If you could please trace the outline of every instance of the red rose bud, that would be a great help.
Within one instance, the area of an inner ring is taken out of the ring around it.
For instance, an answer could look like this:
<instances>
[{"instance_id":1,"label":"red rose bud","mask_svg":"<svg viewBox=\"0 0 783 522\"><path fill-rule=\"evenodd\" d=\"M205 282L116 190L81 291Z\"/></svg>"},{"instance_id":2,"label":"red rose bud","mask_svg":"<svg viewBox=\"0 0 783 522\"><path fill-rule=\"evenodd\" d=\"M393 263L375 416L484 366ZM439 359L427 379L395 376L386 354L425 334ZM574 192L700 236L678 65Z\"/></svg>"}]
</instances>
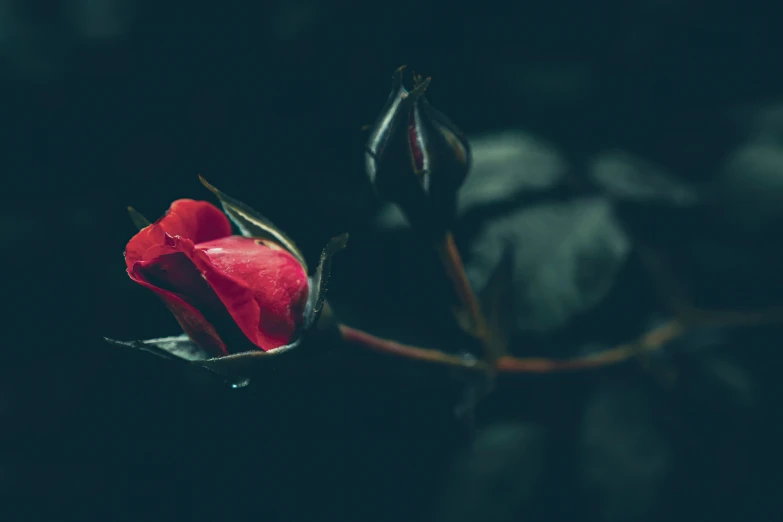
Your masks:
<instances>
[{"instance_id":1,"label":"red rose bud","mask_svg":"<svg viewBox=\"0 0 783 522\"><path fill-rule=\"evenodd\" d=\"M153 291L161 297L192 341L213 356L252 350L268 351L289 344L296 336L303 323L308 302L309 286L307 273L299 259L275 241L232 235L231 225L225 214L208 202L181 199L174 202L165 216L143 229L128 242L125 253L127 271L131 279Z\"/></svg>"},{"instance_id":2,"label":"red rose bud","mask_svg":"<svg viewBox=\"0 0 783 522\"><path fill-rule=\"evenodd\" d=\"M373 127L366 148L365 164L367 173L378 194L400 206L414 227L433 233L440 234L450 226L455 214L457 192L467 176L471 161L470 150L467 140L451 121L429 104L424 95L430 79L415 78L415 87L409 92L403 85L403 66L394 72L392 90L387 102Z\"/></svg>"}]
</instances>

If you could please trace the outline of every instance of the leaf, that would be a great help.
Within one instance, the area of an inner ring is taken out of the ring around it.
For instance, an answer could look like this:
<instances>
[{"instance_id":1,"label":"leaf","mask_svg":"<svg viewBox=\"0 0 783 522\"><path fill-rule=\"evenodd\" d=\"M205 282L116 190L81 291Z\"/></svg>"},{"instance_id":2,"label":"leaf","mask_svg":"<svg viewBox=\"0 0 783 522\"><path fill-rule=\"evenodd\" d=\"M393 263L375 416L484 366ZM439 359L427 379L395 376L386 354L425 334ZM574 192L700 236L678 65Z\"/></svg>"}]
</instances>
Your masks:
<instances>
[{"instance_id":1,"label":"leaf","mask_svg":"<svg viewBox=\"0 0 783 522\"><path fill-rule=\"evenodd\" d=\"M494 425L484 428L479 434L472 449L458 458L436 506L436 520L443 522L513 522L525 519L539 496L544 477L548 442L545 430L535 424L518 422Z\"/></svg>"},{"instance_id":2,"label":"leaf","mask_svg":"<svg viewBox=\"0 0 783 522\"><path fill-rule=\"evenodd\" d=\"M215 358L205 351L201 349L185 335L180 335L156 339L132 341L122 341L104 338L109 344L145 351L166 359L195 366L219 376L236 388L247 386L252 378L261 378L271 377L277 373L283 363L289 364L294 357L297 348L300 344L300 340L267 352L258 350L234 354Z\"/></svg>"},{"instance_id":3,"label":"leaf","mask_svg":"<svg viewBox=\"0 0 783 522\"><path fill-rule=\"evenodd\" d=\"M493 206L514 201L520 196L528 193L548 191L564 183L569 171L569 166L556 149L545 142L527 133L520 131L505 131L476 137L470 140L473 159L472 168L460 192L458 207L460 214L478 207Z\"/></svg>"},{"instance_id":4,"label":"leaf","mask_svg":"<svg viewBox=\"0 0 783 522\"><path fill-rule=\"evenodd\" d=\"M630 241L614 214L610 201L599 197L586 197L569 202L546 203L520 209L485 223L471 243L466 270L471 282L476 290L485 288L510 246L513 259L513 288L516 325L519 329L544 333L560 328L576 315L585 312L600 303L613 286L615 278L626 262L631 249Z\"/></svg>"},{"instance_id":5,"label":"leaf","mask_svg":"<svg viewBox=\"0 0 783 522\"><path fill-rule=\"evenodd\" d=\"M719 173L714 188L715 195L723 205L723 210L729 212L732 219L748 226L759 226L780 218L783 214L780 203L783 196L783 134L783 126L761 126L756 133L730 153Z\"/></svg>"},{"instance_id":6,"label":"leaf","mask_svg":"<svg viewBox=\"0 0 783 522\"><path fill-rule=\"evenodd\" d=\"M558 151L544 142L522 131L503 131L470 139L472 160L472 167L458 195L458 214L464 214L475 209L512 203L524 195L540 194L563 185L570 168ZM394 205L385 205L376 219L382 228L393 229L406 227L406 220L401 211Z\"/></svg>"},{"instance_id":7,"label":"leaf","mask_svg":"<svg viewBox=\"0 0 783 522\"><path fill-rule=\"evenodd\" d=\"M263 379L279 372L281 365L293 359L298 360L295 349L302 343L298 340L290 344L266 352L258 350L228 355L197 362L197 364L222 375L234 378L236 387L247 385L250 379Z\"/></svg>"},{"instance_id":8,"label":"leaf","mask_svg":"<svg viewBox=\"0 0 783 522\"><path fill-rule=\"evenodd\" d=\"M743 139L727 156L723 165L718 170L713 189L714 195L722 204L721 213L730 217L735 224L741 224L755 228L783 218L783 211L780 202L783 197L783 102L772 102L736 109L732 119L742 133Z\"/></svg>"},{"instance_id":9,"label":"leaf","mask_svg":"<svg viewBox=\"0 0 783 522\"><path fill-rule=\"evenodd\" d=\"M148 226L152 223L134 208L128 205L127 211L128 210L132 223L140 230Z\"/></svg>"},{"instance_id":10,"label":"leaf","mask_svg":"<svg viewBox=\"0 0 783 522\"><path fill-rule=\"evenodd\" d=\"M207 182L203 177L199 176L201 183L218 197L225 212L237 226L240 230L243 236L270 239L282 245L299 260L306 272L308 268L304 257L294 242L268 220L247 205L225 194Z\"/></svg>"},{"instance_id":11,"label":"leaf","mask_svg":"<svg viewBox=\"0 0 783 522\"><path fill-rule=\"evenodd\" d=\"M146 351L167 359L190 361L203 361L209 359L211 355L191 341L185 334L181 335L147 340L126 341L122 341L106 338L104 339L112 344Z\"/></svg>"},{"instance_id":12,"label":"leaf","mask_svg":"<svg viewBox=\"0 0 783 522\"><path fill-rule=\"evenodd\" d=\"M677 384L682 395L706 411L723 411L728 419L733 414L729 409L738 407L742 409L753 405L758 397L757 384L742 359L736 357L737 352L751 359L759 348L747 331L729 326L704 325L691 327L682 335L667 343L662 350L653 353L678 370Z\"/></svg>"},{"instance_id":13,"label":"leaf","mask_svg":"<svg viewBox=\"0 0 783 522\"><path fill-rule=\"evenodd\" d=\"M757 401L758 393L757 386L752 377L743 367L736 362L726 357L713 356L704 359L702 371L711 381L714 390L710 398L716 402L715 398L720 396L722 404L733 406L749 407Z\"/></svg>"},{"instance_id":14,"label":"leaf","mask_svg":"<svg viewBox=\"0 0 783 522\"><path fill-rule=\"evenodd\" d=\"M654 414L654 404L650 391L628 380L599 387L589 400L584 416L579 436L582 456L582 474L590 495L596 502L600 520L617 521L648 519L652 520L665 519L651 515L662 514L657 509L666 509L666 481L672 474L671 470L674 464L672 452Z\"/></svg>"},{"instance_id":15,"label":"leaf","mask_svg":"<svg viewBox=\"0 0 783 522\"><path fill-rule=\"evenodd\" d=\"M349 236L345 233L331 239L321 253L319 264L312 279L311 289L316 291L310 295L312 309L308 314L307 321L305 327L307 329L317 321L321 313L328 288L328 284L331 271L331 257L338 252L346 247Z\"/></svg>"},{"instance_id":16,"label":"leaf","mask_svg":"<svg viewBox=\"0 0 783 522\"><path fill-rule=\"evenodd\" d=\"M588 176L591 181L603 190L610 197L620 201L650 203L666 203L679 206L688 206L698 202L699 197L695 190L660 168L622 151L607 151L593 158L589 165Z\"/></svg>"},{"instance_id":17,"label":"leaf","mask_svg":"<svg viewBox=\"0 0 783 522\"><path fill-rule=\"evenodd\" d=\"M515 318L512 286L514 265L510 246L507 245L503 255L485 286L480 293L479 298L489 331L489 341L492 346L491 353L501 356L507 355L515 323Z\"/></svg>"}]
</instances>

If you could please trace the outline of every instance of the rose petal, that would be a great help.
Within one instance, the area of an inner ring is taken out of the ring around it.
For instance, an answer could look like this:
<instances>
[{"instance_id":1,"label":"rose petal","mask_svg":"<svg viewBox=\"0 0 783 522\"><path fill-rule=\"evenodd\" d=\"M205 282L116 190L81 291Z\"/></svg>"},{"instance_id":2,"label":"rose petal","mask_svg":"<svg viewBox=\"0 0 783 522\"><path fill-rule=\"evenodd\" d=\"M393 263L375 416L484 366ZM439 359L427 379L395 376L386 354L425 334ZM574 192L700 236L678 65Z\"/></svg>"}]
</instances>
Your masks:
<instances>
[{"instance_id":1,"label":"rose petal","mask_svg":"<svg viewBox=\"0 0 783 522\"><path fill-rule=\"evenodd\" d=\"M221 312L226 311L231 320L252 344L265 351L284 346L290 342L302 321L309 289L307 275L295 257L281 247L271 248L258 240L237 236L222 238L197 245L187 238L164 236L165 243L148 248L141 261L134 264L132 277L155 287L159 292L174 293L203 312L201 317L222 317L216 330L221 332L227 320ZM181 261L186 257L198 271L198 275Z\"/></svg>"},{"instance_id":2,"label":"rose petal","mask_svg":"<svg viewBox=\"0 0 783 522\"><path fill-rule=\"evenodd\" d=\"M167 293L172 294L198 311L204 320L199 327L206 323L216 332L223 344L232 353L257 350L258 348L240 329L226 307L189 256L180 250L179 241L185 244L188 251L193 249L192 243L188 240L179 240L167 235L165 235L166 244L153 246L145 254L145 259L134 264L133 276ZM172 310L175 314L180 312Z\"/></svg>"},{"instance_id":3,"label":"rose petal","mask_svg":"<svg viewBox=\"0 0 783 522\"><path fill-rule=\"evenodd\" d=\"M271 248L250 238L232 236L196 245L192 258L245 335L260 348L266 351L288 344L294 336L302 320L309 290L307 274L297 259L286 250Z\"/></svg>"},{"instance_id":4,"label":"rose petal","mask_svg":"<svg viewBox=\"0 0 783 522\"><path fill-rule=\"evenodd\" d=\"M231 225L225 214L212 204L204 201L197 201L189 199L181 199L173 202L166 214L156 222L137 233L127 244L125 253L126 263L130 273L131 267L137 262L143 259L146 252L152 247L165 244L165 235L176 236L189 239L195 243L202 243L231 235Z\"/></svg>"},{"instance_id":5,"label":"rose petal","mask_svg":"<svg viewBox=\"0 0 783 522\"><path fill-rule=\"evenodd\" d=\"M185 333L198 345L215 356L228 355L228 351L214 327L206 319L203 314L177 294L157 286L147 281L141 263L137 263L128 271L131 279L156 293L163 301L175 317Z\"/></svg>"}]
</instances>

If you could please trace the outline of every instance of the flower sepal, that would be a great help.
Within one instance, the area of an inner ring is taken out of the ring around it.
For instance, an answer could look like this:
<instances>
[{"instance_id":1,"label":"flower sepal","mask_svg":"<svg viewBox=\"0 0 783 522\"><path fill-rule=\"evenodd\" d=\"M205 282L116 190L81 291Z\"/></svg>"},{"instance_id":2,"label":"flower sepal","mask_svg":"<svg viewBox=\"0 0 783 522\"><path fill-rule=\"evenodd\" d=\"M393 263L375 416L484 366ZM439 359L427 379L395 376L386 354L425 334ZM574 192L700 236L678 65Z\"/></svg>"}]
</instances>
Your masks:
<instances>
[{"instance_id":1,"label":"flower sepal","mask_svg":"<svg viewBox=\"0 0 783 522\"><path fill-rule=\"evenodd\" d=\"M218 357L212 357L201 349L185 334L174 336L147 340L125 341L105 338L106 342L113 345L146 352L175 363L181 363L215 375L233 388L245 387L256 381L263 382L268 381L280 373L283 369L306 364L309 358L305 356L305 350L298 350L304 343L302 337L292 343L267 352L259 351L250 351Z\"/></svg>"}]
</instances>

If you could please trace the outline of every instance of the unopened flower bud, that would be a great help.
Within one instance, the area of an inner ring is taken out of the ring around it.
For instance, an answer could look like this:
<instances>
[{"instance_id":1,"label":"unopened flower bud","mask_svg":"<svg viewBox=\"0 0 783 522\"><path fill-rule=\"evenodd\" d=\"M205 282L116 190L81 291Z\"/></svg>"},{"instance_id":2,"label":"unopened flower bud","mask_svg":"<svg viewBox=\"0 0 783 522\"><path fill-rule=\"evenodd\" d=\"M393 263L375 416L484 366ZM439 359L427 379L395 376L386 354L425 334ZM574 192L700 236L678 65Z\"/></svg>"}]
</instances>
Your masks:
<instances>
[{"instance_id":1,"label":"unopened flower bud","mask_svg":"<svg viewBox=\"0 0 783 522\"><path fill-rule=\"evenodd\" d=\"M403 84L403 66L394 72L392 90L387 102L372 129L366 149L366 170L371 182L380 196L398 205L406 215L413 226L428 234L441 234L449 228L455 215L457 191L464 181L470 166L470 150L466 138L448 118L431 106L424 95L431 79L414 78L414 88L409 92Z\"/></svg>"}]
</instances>

